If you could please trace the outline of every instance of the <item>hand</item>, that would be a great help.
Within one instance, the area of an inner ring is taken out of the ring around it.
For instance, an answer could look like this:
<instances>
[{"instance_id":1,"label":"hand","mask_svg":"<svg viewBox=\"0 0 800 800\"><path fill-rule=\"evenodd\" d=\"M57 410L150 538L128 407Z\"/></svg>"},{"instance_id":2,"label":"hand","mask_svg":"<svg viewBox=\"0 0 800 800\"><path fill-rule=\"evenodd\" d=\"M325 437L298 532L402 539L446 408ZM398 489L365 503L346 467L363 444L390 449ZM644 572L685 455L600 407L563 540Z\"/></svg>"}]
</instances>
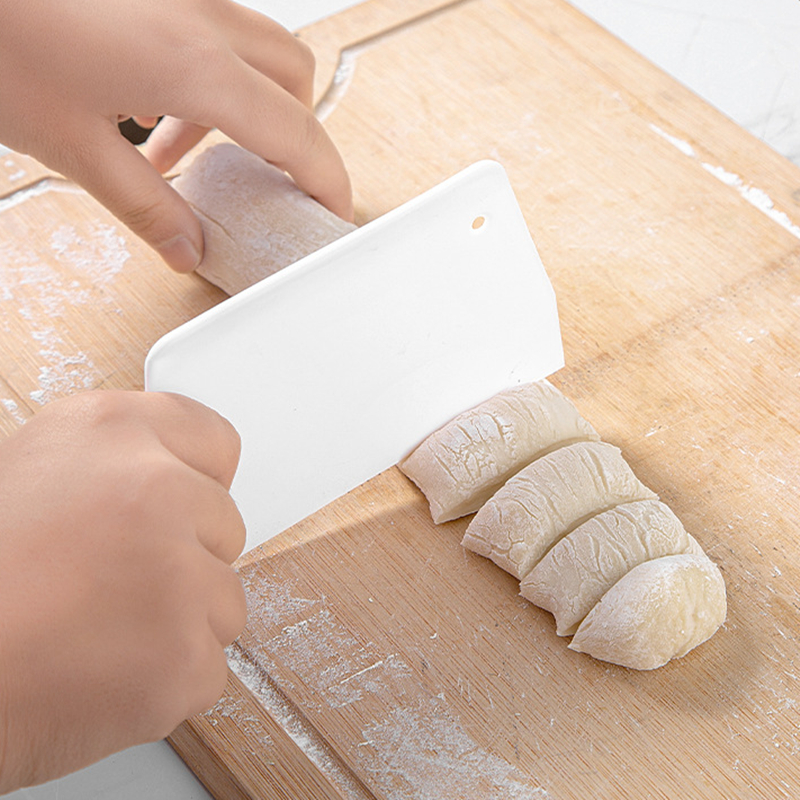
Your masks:
<instances>
[{"instance_id":1,"label":"hand","mask_svg":"<svg viewBox=\"0 0 800 800\"><path fill-rule=\"evenodd\" d=\"M185 718L211 706L223 692L227 673L224 648L239 634L246 618L244 591L230 564L241 551L246 537L242 520L228 491L239 457L239 438L229 423L206 407L178 395L107 391L87 393L51 404L0 445L0 793L58 777L128 746L165 737Z\"/></svg>"},{"instance_id":2,"label":"hand","mask_svg":"<svg viewBox=\"0 0 800 800\"><path fill-rule=\"evenodd\" d=\"M199 264L203 250L202 228L187 203L159 176L211 128L217 127L238 143L290 173L301 188L343 218L353 219L350 183L340 155L311 110L314 60L309 48L276 23L229 0L69 0L0 0L0 142L33 157L82 185L121 220L156 249L173 269L189 272ZM149 126L161 115L171 115L158 126L146 151L149 161L118 133L118 120L132 116Z\"/></svg>"}]
</instances>

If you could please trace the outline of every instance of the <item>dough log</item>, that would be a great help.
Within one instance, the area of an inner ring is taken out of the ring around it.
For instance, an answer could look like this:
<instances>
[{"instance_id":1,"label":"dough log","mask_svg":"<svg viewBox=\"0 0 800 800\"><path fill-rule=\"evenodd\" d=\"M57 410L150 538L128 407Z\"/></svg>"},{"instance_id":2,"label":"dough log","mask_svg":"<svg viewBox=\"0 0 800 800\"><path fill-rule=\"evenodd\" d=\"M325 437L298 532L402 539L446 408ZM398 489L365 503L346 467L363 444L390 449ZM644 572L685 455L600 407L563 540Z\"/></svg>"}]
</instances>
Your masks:
<instances>
[{"instance_id":1,"label":"dough log","mask_svg":"<svg viewBox=\"0 0 800 800\"><path fill-rule=\"evenodd\" d=\"M622 503L646 499L657 499L655 494L638 480L616 446L601 442L582 442L558 449L534 461L506 483L478 512L468 527L462 543L466 548L491 559L499 566L519 579L523 578L545 555L556 542L590 517Z\"/></svg>"},{"instance_id":2,"label":"dough log","mask_svg":"<svg viewBox=\"0 0 800 800\"><path fill-rule=\"evenodd\" d=\"M482 404L461 414L432 434L399 464L400 469L426 494L434 522L439 523L475 512L513 475L536 458L554 447L579 441L599 440L598 434L566 397L548 382L542 381L523 385L501 392Z\"/></svg>"},{"instance_id":3,"label":"dough log","mask_svg":"<svg viewBox=\"0 0 800 800\"><path fill-rule=\"evenodd\" d=\"M702 550L694 538L689 535L673 512L662 502L655 500L644 500L620 505L590 519L559 541L521 582L521 594L532 603L552 613L555 617L558 636L573 635L581 622L607 591L632 569L642 563L665 556L687 553L701 554Z\"/></svg>"},{"instance_id":4,"label":"dough log","mask_svg":"<svg viewBox=\"0 0 800 800\"><path fill-rule=\"evenodd\" d=\"M682 656L712 636L725 620L727 609L725 585L719 568L704 555L685 554L665 557L642 563L629 572L608 591L580 625L569 647L604 661L639 670L654 669Z\"/></svg>"},{"instance_id":5,"label":"dough log","mask_svg":"<svg viewBox=\"0 0 800 800\"><path fill-rule=\"evenodd\" d=\"M356 226L342 220L298 188L288 175L255 155L233 144L220 144L203 151L173 183L173 187L188 201L201 220L205 242L205 258L196 272L230 294L235 294L353 230Z\"/></svg>"}]
</instances>

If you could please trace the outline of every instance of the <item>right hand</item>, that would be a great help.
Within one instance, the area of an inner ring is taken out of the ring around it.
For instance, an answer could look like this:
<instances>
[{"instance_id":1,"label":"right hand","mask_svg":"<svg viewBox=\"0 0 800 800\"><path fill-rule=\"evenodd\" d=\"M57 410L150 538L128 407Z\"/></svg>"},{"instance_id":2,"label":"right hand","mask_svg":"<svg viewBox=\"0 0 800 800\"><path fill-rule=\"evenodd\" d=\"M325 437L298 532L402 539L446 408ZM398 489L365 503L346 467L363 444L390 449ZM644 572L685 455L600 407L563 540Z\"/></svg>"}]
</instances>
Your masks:
<instances>
[{"instance_id":1,"label":"right hand","mask_svg":"<svg viewBox=\"0 0 800 800\"><path fill-rule=\"evenodd\" d=\"M230 565L245 545L244 523L228 491L238 463L240 442L234 428L215 412L189 399L169 394L101 391L79 395L50 404L0 445L0 793L61 776L126 747L165 737L184 719L211 706L222 694L228 672L224 650L245 626L246 606L242 584Z\"/></svg>"}]
</instances>

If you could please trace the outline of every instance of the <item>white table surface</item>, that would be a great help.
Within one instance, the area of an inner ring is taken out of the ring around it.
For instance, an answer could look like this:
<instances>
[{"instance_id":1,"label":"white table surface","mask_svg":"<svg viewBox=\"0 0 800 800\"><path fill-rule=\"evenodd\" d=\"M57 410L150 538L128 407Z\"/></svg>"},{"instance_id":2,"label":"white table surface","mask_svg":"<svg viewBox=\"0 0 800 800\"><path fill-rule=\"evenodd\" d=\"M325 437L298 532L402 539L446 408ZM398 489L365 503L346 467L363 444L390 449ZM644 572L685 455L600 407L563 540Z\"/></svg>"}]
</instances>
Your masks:
<instances>
[{"instance_id":1,"label":"white table surface","mask_svg":"<svg viewBox=\"0 0 800 800\"><path fill-rule=\"evenodd\" d=\"M796 0L570 0L570 2L779 152L800 165L800 26L800 2ZM208 800L211 796L164 741L127 750L60 780L7 795L12 800ZM246 0L246 4L276 19L292 30L356 4L357 0Z\"/></svg>"}]
</instances>

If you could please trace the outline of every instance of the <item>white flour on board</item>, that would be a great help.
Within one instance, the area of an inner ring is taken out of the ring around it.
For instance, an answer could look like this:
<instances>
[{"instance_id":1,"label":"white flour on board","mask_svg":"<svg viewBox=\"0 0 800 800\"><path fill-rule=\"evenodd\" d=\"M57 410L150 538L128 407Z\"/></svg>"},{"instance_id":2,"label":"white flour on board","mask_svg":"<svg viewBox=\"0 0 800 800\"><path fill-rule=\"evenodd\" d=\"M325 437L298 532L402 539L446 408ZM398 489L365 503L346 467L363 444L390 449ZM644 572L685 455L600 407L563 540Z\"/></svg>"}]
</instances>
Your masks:
<instances>
[{"instance_id":1,"label":"white flour on board","mask_svg":"<svg viewBox=\"0 0 800 800\"><path fill-rule=\"evenodd\" d=\"M729 172L721 167L702 162L703 168L723 183L736 189L745 200L768 216L796 237L800 239L800 227L792 223L788 215L776 209L772 200L763 190L745 184L739 176Z\"/></svg>"},{"instance_id":2,"label":"white flour on board","mask_svg":"<svg viewBox=\"0 0 800 800\"><path fill-rule=\"evenodd\" d=\"M229 666L260 704L276 721L291 739L326 778L336 787L345 800L371 800L358 783L343 769L329 747L308 723L266 679L260 669L247 660L234 645L227 649ZM221 706L221 713L234 717L239 726L241 710L225 706L225 698L212 710L218 714ZM264 744L269 745L271 741L262 740ZM242 729L246 731L246 721Z\"/></svg>"},{"instance_id":3,"label":"white flour on board","mask_svg":"<svg viewBox=\"0 0 800 800\"><path fill-rule=\"evenodd\" d=\"M383 695L396 680L409 676L412 672L397 654L384 655L371 643L364 644L358 641L349 630L339 623L328 609L322 608L311 616L283 628L280 634L264 643L265 652L274 653L286 662L304 685L314 687L315 695L330 708L339 708L364 699L368 694Z\"/></svg>"},{"instance_id":4,"label":"white flour on board","mask_svg":"<svg viewBox=\"0 0 800 800\"><path fill-rule=\"evenodd\" d=\"M722 168L705 162L700 162L703 169L723 183L737 190L740 195L749 203L800 240L800 226L793 223L787 214L775 208L774 203L767 193L760 189L744 183L741 177ZM698 159L693 147L687 142L667 133L654 124L649 124L651 129L685 155L693 159Z\"/></svg>"},{"instance_id":5,"label":"white flour on board","mask_svg":"<svg viewBox=\"0 0 800 800\"><path fill-rule=\"evenodd\" d=\"M62 267L57 273L30 244L19 240L0 241L0 303L7 303L9 307L3 315L3 329L9 333L14 314L21 316L27 323L31 338L39 345L38 388L30 392L30 398L36 403L42 405L60 396L92 388L102 380L102 374L88 354L68 346L68 334L63 319L70 307L97 301L97 289L111 282L130 257L125 240L113 225L94 223L83 233L71 225L61 225L51 232L48 241L50 250Z\"/></svg>"},{"instance_id":6,"label":"white flour on board","mask_svg":"<svg viewBox=\"0 0 800 800\"><path fill-rule=\"evenodd\" d=\"M3 162L3 166L8 170L7 179L10 183L16 182L26 177L27 172L12 159L7 159ZM2 152L0 152L0 156L3 156Z\"/></svg>"},{"instance_id":7,"label":"white flour on board","mask_svg":"<svg viewBox=\"0 0 800 800\"><path fill-rule=\"evenodd\" d=\"M507 762L479 746L450 712L441 697L426 697L407 707L401 706L394 709L381 721L367 727L362 733L363 741L359 752L363 767L374 779L377 786L393 800L449 800L453 798L483 800L546 800L549 796L545 790L531 784L529 778Z\"/></svg>"},{"instance_id":8,"label":"white flour on board","mask_svg":"<svg viewBox=\"0 0 800 800\"><path fill-rule=\"evenodd\" d=\"M38 383L41 388L30 393L31 400L42 405L59 396L77 391L89 389L94 385L98 374L94 364L84 352L66 355L59 349L64 343L53 328L33 332L33 338L44 345L38 354L47 362L39 367Z\"/></svg>"},{"instance_id":9,"label":"white flour on board","mask_svg":"<svg viewBox=\"0 0 800 800\"><path fill-rule=\"evenodd\" d=\"M16 401L8 398L4 398L0 400L8 413L20 426L25 423L26 419L22 414Z\"/></svg>"},{"instance_id":10,"label":"white flour on board","mask_svg":"<svg viewBox=\"0 0 800 800\"><path fill-rule=\"evenodd\" d=\"M513 765L482 747L467 731L441 695L432 696L413 678L413 671L398 653L384 653L374 642L362 642L337 619L324 600L297 596L293 586L265 575L249 576L245 580L250 615L281 630L254 652L246 654L234 647L229 650L229 666L325 774L333 772L337 784L346 777L317 733L290 706L279 691L305 686L316 701L304 711L311 714L329 709L355 710L355 719L367 709L381 708L381 715L362 727L360 741L349 743L347 757L361 776L369 776L368 784L390 800L546 800L549 794ZM361 789L354 786L347 797L362 797ZM278 679L277 660L289 669L283 669Z\"/></svg>"},{"instance_id":11,"label":"white flour on board","mask_svg":"<svg viewBox=\"0 0 800 800\"><path fill-rule=\"evenodd\" d=\"M259 717L247 710L246 701L241 697L231 697L225 694L214 707L204 713L214 728L219 724L219 718L228 718L235 719L238 727L251 741L260 743L262 747L269 748L274 746L274 742L267 728Z\"/></svg>"}]
</instances>

